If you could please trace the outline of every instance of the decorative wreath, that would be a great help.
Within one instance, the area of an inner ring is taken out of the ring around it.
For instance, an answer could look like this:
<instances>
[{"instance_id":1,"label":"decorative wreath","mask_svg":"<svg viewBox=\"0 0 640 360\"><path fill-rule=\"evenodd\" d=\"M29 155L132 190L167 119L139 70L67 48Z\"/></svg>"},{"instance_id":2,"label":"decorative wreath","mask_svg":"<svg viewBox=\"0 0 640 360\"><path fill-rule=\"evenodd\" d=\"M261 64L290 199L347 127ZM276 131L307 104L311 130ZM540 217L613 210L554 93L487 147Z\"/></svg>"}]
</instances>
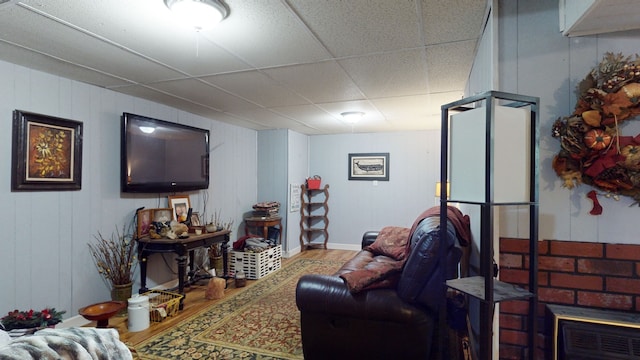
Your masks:
<instances>
[{"instance_id":1,"label":"decorative wreath","mask_svg":"<svg viewBox=\"0 0 640 360\"><path fill-rule=\"evenodd\" d=\"M593 69L578 86L579 97L574 113L570 116L557 119L552 127L552 136L560 140L561 151L554 157L552 166L556 173L563 181L563 186L571 189L577 185L584 183L604 192L608 196L618 199L620 195L628 196L634 199L634 204L640 204L640 134L635 136L621 136L619 127L624 121L633 119L640 114L640 57L635 54L635 61L620 54L607 53L598 67ZM587 196L594 201L593 215L598 215L603 211L597 200L596 191L591 190Z\"/></svg>"}]
</instances>

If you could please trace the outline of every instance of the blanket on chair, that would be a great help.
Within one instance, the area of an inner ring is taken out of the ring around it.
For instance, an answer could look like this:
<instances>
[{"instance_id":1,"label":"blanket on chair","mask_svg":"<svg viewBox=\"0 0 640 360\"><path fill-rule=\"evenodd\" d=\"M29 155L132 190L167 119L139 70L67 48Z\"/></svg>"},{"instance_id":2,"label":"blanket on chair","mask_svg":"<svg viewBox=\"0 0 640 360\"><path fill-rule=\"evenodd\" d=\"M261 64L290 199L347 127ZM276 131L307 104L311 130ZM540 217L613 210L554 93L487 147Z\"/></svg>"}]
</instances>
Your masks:
<instances>
[{"instance_id":1,"label":"blanket on chair","mask_svg":"<svg viewBox=\"0 0 640 360\"><path fill-rule=\"evenodd\" d=\"M5 344L0 344L0 360L58 359L81 360L133 360L132 355L127 346L119 340L119 335L116 329L110 328L103 329L78 327L80 328L46 329L38 331L32 335L27 335L16 338Z\"/></svg>"},{"instance_id":2,"label":"blanket on chair","mask_svg":"<svg viewBox=\"0 0 640 360\"><path fill-rule=\"evenodd\" d=\"M417 217L410 229L406 228L390 226L383 228L373 244L367 246L363 249L372 253L372 259L362 268L358 268L349 262L337 273L345 282L350 292L354 293L377 288L391 288L395 287L411 250L411 240L416 229L424 219L432 217L440 217L440 206L429 208ZM454 227L461 245L468 246L471 241L470 222L469 216L463 214L458 208L447 206L447 217Z\"/></svg>"},{"instance_id":3,"label":"blanket on chair","mask_svg":"<svg viewBox=\"0 0 640 360\"><path fill-rule=\"evenodd\" d=\"M350 292L355 293L362 291L376 288L393 287L397 283L398 277L401 272L410 249L409 244L409 236L410 229L406 228L389 226L381 229L379 234L374 243L362 249L372 253L372 259L362 268L358 268L348 272L341 272L339 269L340 277L343 278ZM347 263L343 268L352 268L351 264Z\"/></svg>"}]
</instances>

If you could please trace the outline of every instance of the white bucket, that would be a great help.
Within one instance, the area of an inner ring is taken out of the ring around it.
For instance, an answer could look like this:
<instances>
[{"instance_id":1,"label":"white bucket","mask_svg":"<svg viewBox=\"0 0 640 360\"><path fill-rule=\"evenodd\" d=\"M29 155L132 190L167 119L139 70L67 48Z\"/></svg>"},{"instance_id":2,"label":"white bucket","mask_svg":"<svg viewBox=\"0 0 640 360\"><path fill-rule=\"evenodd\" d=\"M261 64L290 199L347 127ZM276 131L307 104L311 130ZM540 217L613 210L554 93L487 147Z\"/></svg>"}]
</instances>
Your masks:
<instances>
[{"instance_id":1,"label":"white bucket","mask_svg":"<svg viewBox=\"0 0 640 360\"><path fill-rule=\"evenodd\" d=\"M131 332L141 331L147 329L150 325L149 301L149 297L147 296L134 295L134 296L128 299L128 331Z\"/></svg>"}]
</instances>

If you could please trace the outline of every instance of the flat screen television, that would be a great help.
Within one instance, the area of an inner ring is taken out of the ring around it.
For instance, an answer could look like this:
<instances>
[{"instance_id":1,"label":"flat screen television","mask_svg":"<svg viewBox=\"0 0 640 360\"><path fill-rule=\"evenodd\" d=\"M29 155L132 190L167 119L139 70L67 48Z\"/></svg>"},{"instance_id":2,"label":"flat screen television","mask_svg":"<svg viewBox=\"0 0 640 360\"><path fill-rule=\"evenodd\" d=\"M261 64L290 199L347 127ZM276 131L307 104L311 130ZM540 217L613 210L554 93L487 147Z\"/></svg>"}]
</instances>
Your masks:
<instances>
[{"instance_id":1,"label":"flat screen television","mask_svg":"<svg viewBox=\"0 0 640 360\"><path fill-rule=\"evenodd\" d=\"M124 112L122 116L121 139L121 192L152 193L175 192L204 189L209 187L209 130L189 126Z\"/></svg>"}]
</instances>

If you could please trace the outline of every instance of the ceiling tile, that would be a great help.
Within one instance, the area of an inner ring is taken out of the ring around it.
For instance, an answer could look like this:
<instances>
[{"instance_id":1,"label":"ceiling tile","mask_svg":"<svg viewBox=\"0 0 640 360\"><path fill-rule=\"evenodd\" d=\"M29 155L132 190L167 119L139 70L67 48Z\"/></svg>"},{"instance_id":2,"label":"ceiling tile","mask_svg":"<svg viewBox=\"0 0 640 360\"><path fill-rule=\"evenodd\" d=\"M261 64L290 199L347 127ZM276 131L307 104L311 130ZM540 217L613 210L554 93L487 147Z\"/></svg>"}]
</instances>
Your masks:
<instances>
[{"instance_id":1,"label":"ceiling tile","mask_svg":"<svg viewBox=\"0 0 640 360\"><path fill-rule=\"evenodd\" d=\"M339 61L365 95L370 98L424 94L428 92L426 63L424 49L393 52L372 56L357 57Z\"/></svg>"},{"instance_id":2,"label":"ceiling tile","mask_svg":"<svg viewBox=\"0 0 640 360\"><path fill-rule=\"evenodd\" d=\"M311 64L288 66L270 69L265 69L264 72L277 81L303 97L314 103L331 102L341 100L353 100L364 99L364 96L360 90L350 78L346 72L335 61L328 61Z\"/></svg>"},{"instance_id":3,"label":"ceiling tile","mask_svg":"<svg viewBox=\"0 0 640 360\"><path fill-rule=\"evenodd\" d=\"M285 64L293 64L310 62L329 59L330 55L327 52L308 30L284 4L282 0L226 0L231 10L229 17L205 35L210 39L256 68L275 66Z\"/></svg>"},{"instance_id":4,"label":"ceiling tile","mask_svg":"<svg viewBox=\"0 0 640 360\"><path fill-rule=\"evenodd\" d=\"M85 67L80 66L54 57L31 50L0 40L0 59L6 61L30 68L87 83L100 86L115 86L129 84L131 83L125 79L119 78Z\"/></svg>"},{"instance_id":5,"label":"ceiling tile","mask_svg":"<svg viewBox=\"0 0 640 360\"><path fill-rule=\"evenodd\" d=\"M427 59L428 85L431 90L436 89L440 92L456 91L464 89L467 82L471 69L475 52L475 41L465 41L453 43L427 47Z\"/></svg>"},{"instance_id":6,"label":"ceiling tile","mask_svg":"<svg viewBox=\"0 0 640 360\"><path fill-rule=\"evenodd\" d=\"M24 9L19 6L10 7L16 16L6 16L3 12L3 18L0 22L0 39L13 43L27 42L30 48L38 49L37 51L71 63L81 64L90 63L88 67L116 77L128 78L133 81L144 83L159 79L176 78L180 73L132 53L112 44L79 31L69 26ZM28 27L23 24L30 24Z\"/></svg>"},{"instance_id":7,"label":"ceiling tile","mask_svg":"<svg viewBox=\"0 0 640 360\"><path fill-rule=\"evenodd\" d=\"M451 92L432 95L427 95L411 96L392 98L372 100L372 102L380 112L384 115L387 120L395 126L406 125L402 128L421 129L435 129L440 128L440 105L462 98L463 91Z\"/></svg>"},{"instance_id":8,"label":"ceiling tile","mask_svg":"<svg viewBox=\"0 0 640 360\"><path fill-rule=\"evenodd\" d=\"M348 1L338 0L311 1L306 0L291 0L290 3L296 12L318 37L334 56L340 57L416 47L421 46L420 28L417 24L418 17L415 0L394 1L382 0L352 0Z\"/></svg>"},{"instance_id":9,"label":"ceiling tile","mask_svg":"<svg viewBox=\"0 0 640 360\"><path fill-rule=\"evenodd\" d=\"M149 86L180 98L180 94L187 92L191 95L189 99L196 103L201 104L206 104L212 108L225 112L232 112L239 109L247 109L258 108L259 106L249 101L227 93L211 85L197 79L180 79L182 80L168 81L154 84Z\"/></svg>"},{"instance_id":10,"label":"ceiling tile","mask_svg":"<svg viewBox=\"0 0 640 360\"><path fill-rule=\"evenodd\" d=\"M445 1L437 0L422 0L423 23L425 36L425 45L444 43L473 39L478 39L482 33L485 19L484 15L487 4L487 0L449 0ZM465 8L465 12L460 10Z\"/></svg>"},{"instance_id":11,"label":"ceiling tile","mask_svg":"<svg viewBox=\"0 0 640 360\"><path fill-rule=\"evenodd\" d=\"M243 97L252 101L265 107L283 106L308 104L309 102L292 91L282 86L265 74L257 70L247 71L200 78L219 87L231 93L238 94L243 94Z\"/></svg>"}]
</instances>

